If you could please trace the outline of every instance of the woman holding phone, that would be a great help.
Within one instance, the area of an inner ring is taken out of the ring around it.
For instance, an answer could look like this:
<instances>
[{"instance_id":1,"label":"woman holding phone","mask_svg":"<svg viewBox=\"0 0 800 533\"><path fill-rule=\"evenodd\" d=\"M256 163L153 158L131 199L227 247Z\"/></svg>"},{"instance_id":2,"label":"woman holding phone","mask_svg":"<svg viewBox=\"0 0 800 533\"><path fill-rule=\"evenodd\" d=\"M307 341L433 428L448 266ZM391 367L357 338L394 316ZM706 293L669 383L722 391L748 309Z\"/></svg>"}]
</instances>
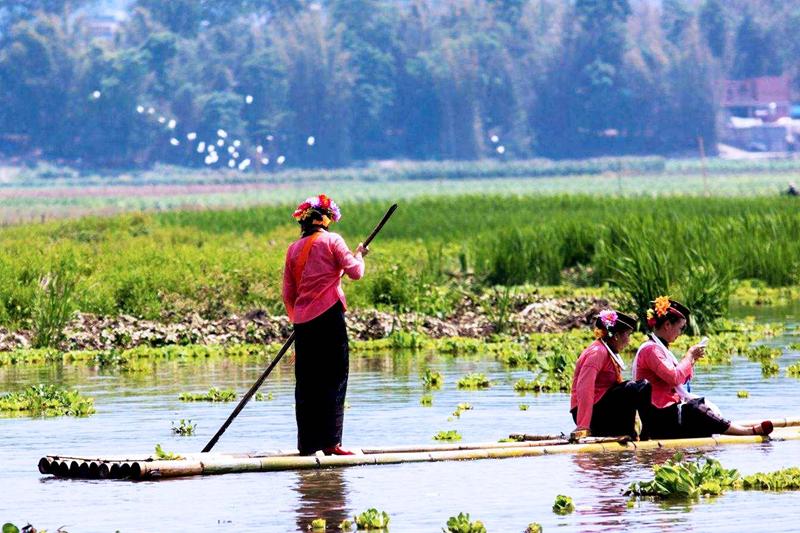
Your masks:
<instances>
[{"instance_id":1,"label":"woman holding phone","mask_svg":"<svg viewBox=\"0 0 800 533\"><path fill-rule=\"evenodd\" d=\"M707 405L704 398L690 394L687 385L693 374L695 362L704 356L707 339L691 347L680 361L670 350L669 345L681 335L687 324L690 314L689 309L666 296L660 296L653 301L647 312L647 325L651 332L647 341L640 346L633 363L634 379L646 379L652 386L651 402L639 413L643 423L642 438L686 438L705 437L715 434L742 435L767 435L773 431L773 425L769 420L750 426L738 425L722 417L717 410Z\"/></svg>"}]
</instances>

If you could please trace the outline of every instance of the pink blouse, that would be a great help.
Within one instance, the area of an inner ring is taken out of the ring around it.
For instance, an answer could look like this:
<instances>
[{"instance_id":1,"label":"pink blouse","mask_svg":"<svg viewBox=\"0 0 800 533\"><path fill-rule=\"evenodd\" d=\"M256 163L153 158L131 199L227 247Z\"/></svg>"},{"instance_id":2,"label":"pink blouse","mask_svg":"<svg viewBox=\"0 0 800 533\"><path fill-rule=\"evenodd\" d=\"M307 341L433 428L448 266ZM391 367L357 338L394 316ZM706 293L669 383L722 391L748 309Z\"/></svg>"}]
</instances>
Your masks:
<instances>
[{"instance_id":1,"label":"pink blouse","mask_svg":"<svg viewBox=\"0 0 800 533\"><path fill-rule=\"evenodd\" d=\"M582 352L577 362L572 384L570 410L577 407L577 429L589 429L592 417L594 404L598 402L607 391L618 382L617 377L617 369L607 349L600 340L596 340Z\"/></svg>"},{"instance_id":2,"label":"pink blouse","mask_svg":"<svg viewBox=\"0 0 800 533\"><path fill-rule=\"evenodd\" d=\"M664 408L679 402L681 397L674 388L678 385L683 385L693 374L692 357L685 357L676 365L672 357L652 341L648 341L640 349L636 358L636 365L634 369L635 379L646 379L651 383L652 389L651 404L657 408Z\"/></svg>"},{"instance_id":3,"label":"pink blouse","mask_svg":"<svg viewBox=\"0 0 800 533\"><path fill-rule=\"evenodd\" d=\"M343 270L351 279L357 280L363 276L365 267L363 259L355 257L340 235L323 230L313 243L298 286L294 276L294 268L308 237L301 238L290 245L287 251L284 271L282 296L290 319L295 324L307 322L319 316L329 309L339 300L346 310L346 300L340 281Z\"/></svg>"}]
</instances>

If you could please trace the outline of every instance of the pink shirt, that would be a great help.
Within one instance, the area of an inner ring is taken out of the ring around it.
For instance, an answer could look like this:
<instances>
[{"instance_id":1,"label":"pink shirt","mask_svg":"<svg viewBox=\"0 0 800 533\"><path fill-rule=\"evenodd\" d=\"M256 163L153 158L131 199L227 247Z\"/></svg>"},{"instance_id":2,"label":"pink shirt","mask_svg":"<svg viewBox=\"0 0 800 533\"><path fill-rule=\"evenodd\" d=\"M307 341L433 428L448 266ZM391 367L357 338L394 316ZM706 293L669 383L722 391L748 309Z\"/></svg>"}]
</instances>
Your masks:
<instances>
[{"instance_id":1,"label":"pink shirt","mask_svg":"<svg viewBox=\"0 0 800 533\"><path fill-rule=\"evenodd\" d=\"M346 300L340 281L343 270L351 279L357 280L363 276L365 267L363 259L356 258L340 235L323 230L313 243L298 287L294 275L294 267L297 262L308 237L301 238L290 245L287 251L284 272L282 296L290 318L294 324L307 322L319 316L329 309L339 300L346 310Z\"/></svg>"},{"instance_id":2,"label":"pink shirt","mask_svg":"<svg viewBox=\"0 0 800 533\"><path fill-rule=\"evenodd\" d=\"M657 408L664 408L679 402L681 398L674 387L684 384L693 374L692 357L686 356L676 365L672 357L652 341L648 341L639 349L634 370L635 379L646 379L651 383L652 389L651 404Z\"/></svg>"},{"instance_id":3,"label":"pink shirt","mask_svg":"<svg viewBox=\"0 0 800 533\"><path fill-rule=\"evenodd\" d=\"M582 352L577 362L572 385L570 411L577 406L577 428L589 429L594 406L611 387L617 383L617 368L607 349L600 340L596 340Z\"/></svg>"}]
</instances>

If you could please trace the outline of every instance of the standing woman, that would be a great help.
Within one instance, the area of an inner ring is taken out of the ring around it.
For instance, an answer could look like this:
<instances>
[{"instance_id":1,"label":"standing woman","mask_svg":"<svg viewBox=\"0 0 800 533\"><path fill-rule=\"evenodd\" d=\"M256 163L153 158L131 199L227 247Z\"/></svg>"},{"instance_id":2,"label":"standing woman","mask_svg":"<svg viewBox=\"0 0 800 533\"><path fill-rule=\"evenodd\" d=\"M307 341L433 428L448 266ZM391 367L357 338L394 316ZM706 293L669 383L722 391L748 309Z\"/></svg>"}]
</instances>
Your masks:
<instances>
[{"instance_id":1,"label":"standing woman","mask_svg":"<svg viewBox=\"0 0 800 533\"><path fill-rule=\"evenodd\" d=\"M595 321L595 341L583 351L577 362L572 385L570 411L577 426L570 436L574 439L589 436L616 436L627 435L636 438L635 419L636 410L649 402L649 385L643 382L624 381L621 375L626 366L618 354L629 344L630 336L636 325L636 318L611 310L606 310L601 312Z\"/></svg>"},{"instance_id":2,"label":"standing woman","mask_svg":"<svg viewBox=\"0 0 800 533\"><path fill-rule=\"evenodd\" d=\"M298 429L298 448L301 455L310 455L320 450L329 455L352 455L341 447L345 400L349 368L349 347L345 321L346 299L340 281L343 272L353 280L363 277L365 265L363 258L369 251L360 243L353 254L341 236L328 230L330 224L341 219L339 208L330 198L322 194L309 198L297 207L293 215L301 226L301 238L290 245L286 257L283 282L283 300L295 330L296 417Z\"/></svg>"},{"instance_id":3,"label":"standing woman","mask_svg":"<svg viewBox=\"0 0 800 533\"><path fill-rule=\"evenodd\" d=\"M705 399L689 393L687 384L692 376L695 362L704 356L705 347L700 344L691 347L680 361L669 349L669 345L683 333L690 315L689 309L666 296L661 296L652 302L647 312L647 324L651 332L648 340L641 345L634 360L634 379L646 379L652 386L651 403L639 413L643 422L642 438L687 438L706 437L715 434L744 435L766 435L772 432L773 426L769 420L752 426L744 426L732 423L706 405Z\"/></svg>"}]
</instances>

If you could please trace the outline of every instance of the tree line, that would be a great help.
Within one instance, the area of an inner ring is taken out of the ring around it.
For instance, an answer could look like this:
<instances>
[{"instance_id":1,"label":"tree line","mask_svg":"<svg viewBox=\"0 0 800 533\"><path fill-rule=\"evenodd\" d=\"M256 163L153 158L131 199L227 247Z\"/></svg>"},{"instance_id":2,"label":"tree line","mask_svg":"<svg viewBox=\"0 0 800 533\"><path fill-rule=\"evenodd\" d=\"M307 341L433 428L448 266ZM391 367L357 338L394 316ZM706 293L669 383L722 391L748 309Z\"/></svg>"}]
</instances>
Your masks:
<instances>
[{"instance_id":1,"label":"tree line","mask_svg":"<svg viewBox=\"0 0 800 533\"><path fill-rule=\"evenodd\" d=\"M571 158L642 153L671 154L696 150L700 137L707 148L715 146L717 131L717 83L723 79L787 73L797 78L800 60L800 4L775 0L666 0L660 2L617 0L336 0L136 0L111 40L95 38L84 0L20 0L0 8L0 154L57 160L93 167L136 167L161 162L191 166L239 164L246 159L273 168L279 159L295 166L340 166L371 159Z\"/></svg>"}]
</instances>

